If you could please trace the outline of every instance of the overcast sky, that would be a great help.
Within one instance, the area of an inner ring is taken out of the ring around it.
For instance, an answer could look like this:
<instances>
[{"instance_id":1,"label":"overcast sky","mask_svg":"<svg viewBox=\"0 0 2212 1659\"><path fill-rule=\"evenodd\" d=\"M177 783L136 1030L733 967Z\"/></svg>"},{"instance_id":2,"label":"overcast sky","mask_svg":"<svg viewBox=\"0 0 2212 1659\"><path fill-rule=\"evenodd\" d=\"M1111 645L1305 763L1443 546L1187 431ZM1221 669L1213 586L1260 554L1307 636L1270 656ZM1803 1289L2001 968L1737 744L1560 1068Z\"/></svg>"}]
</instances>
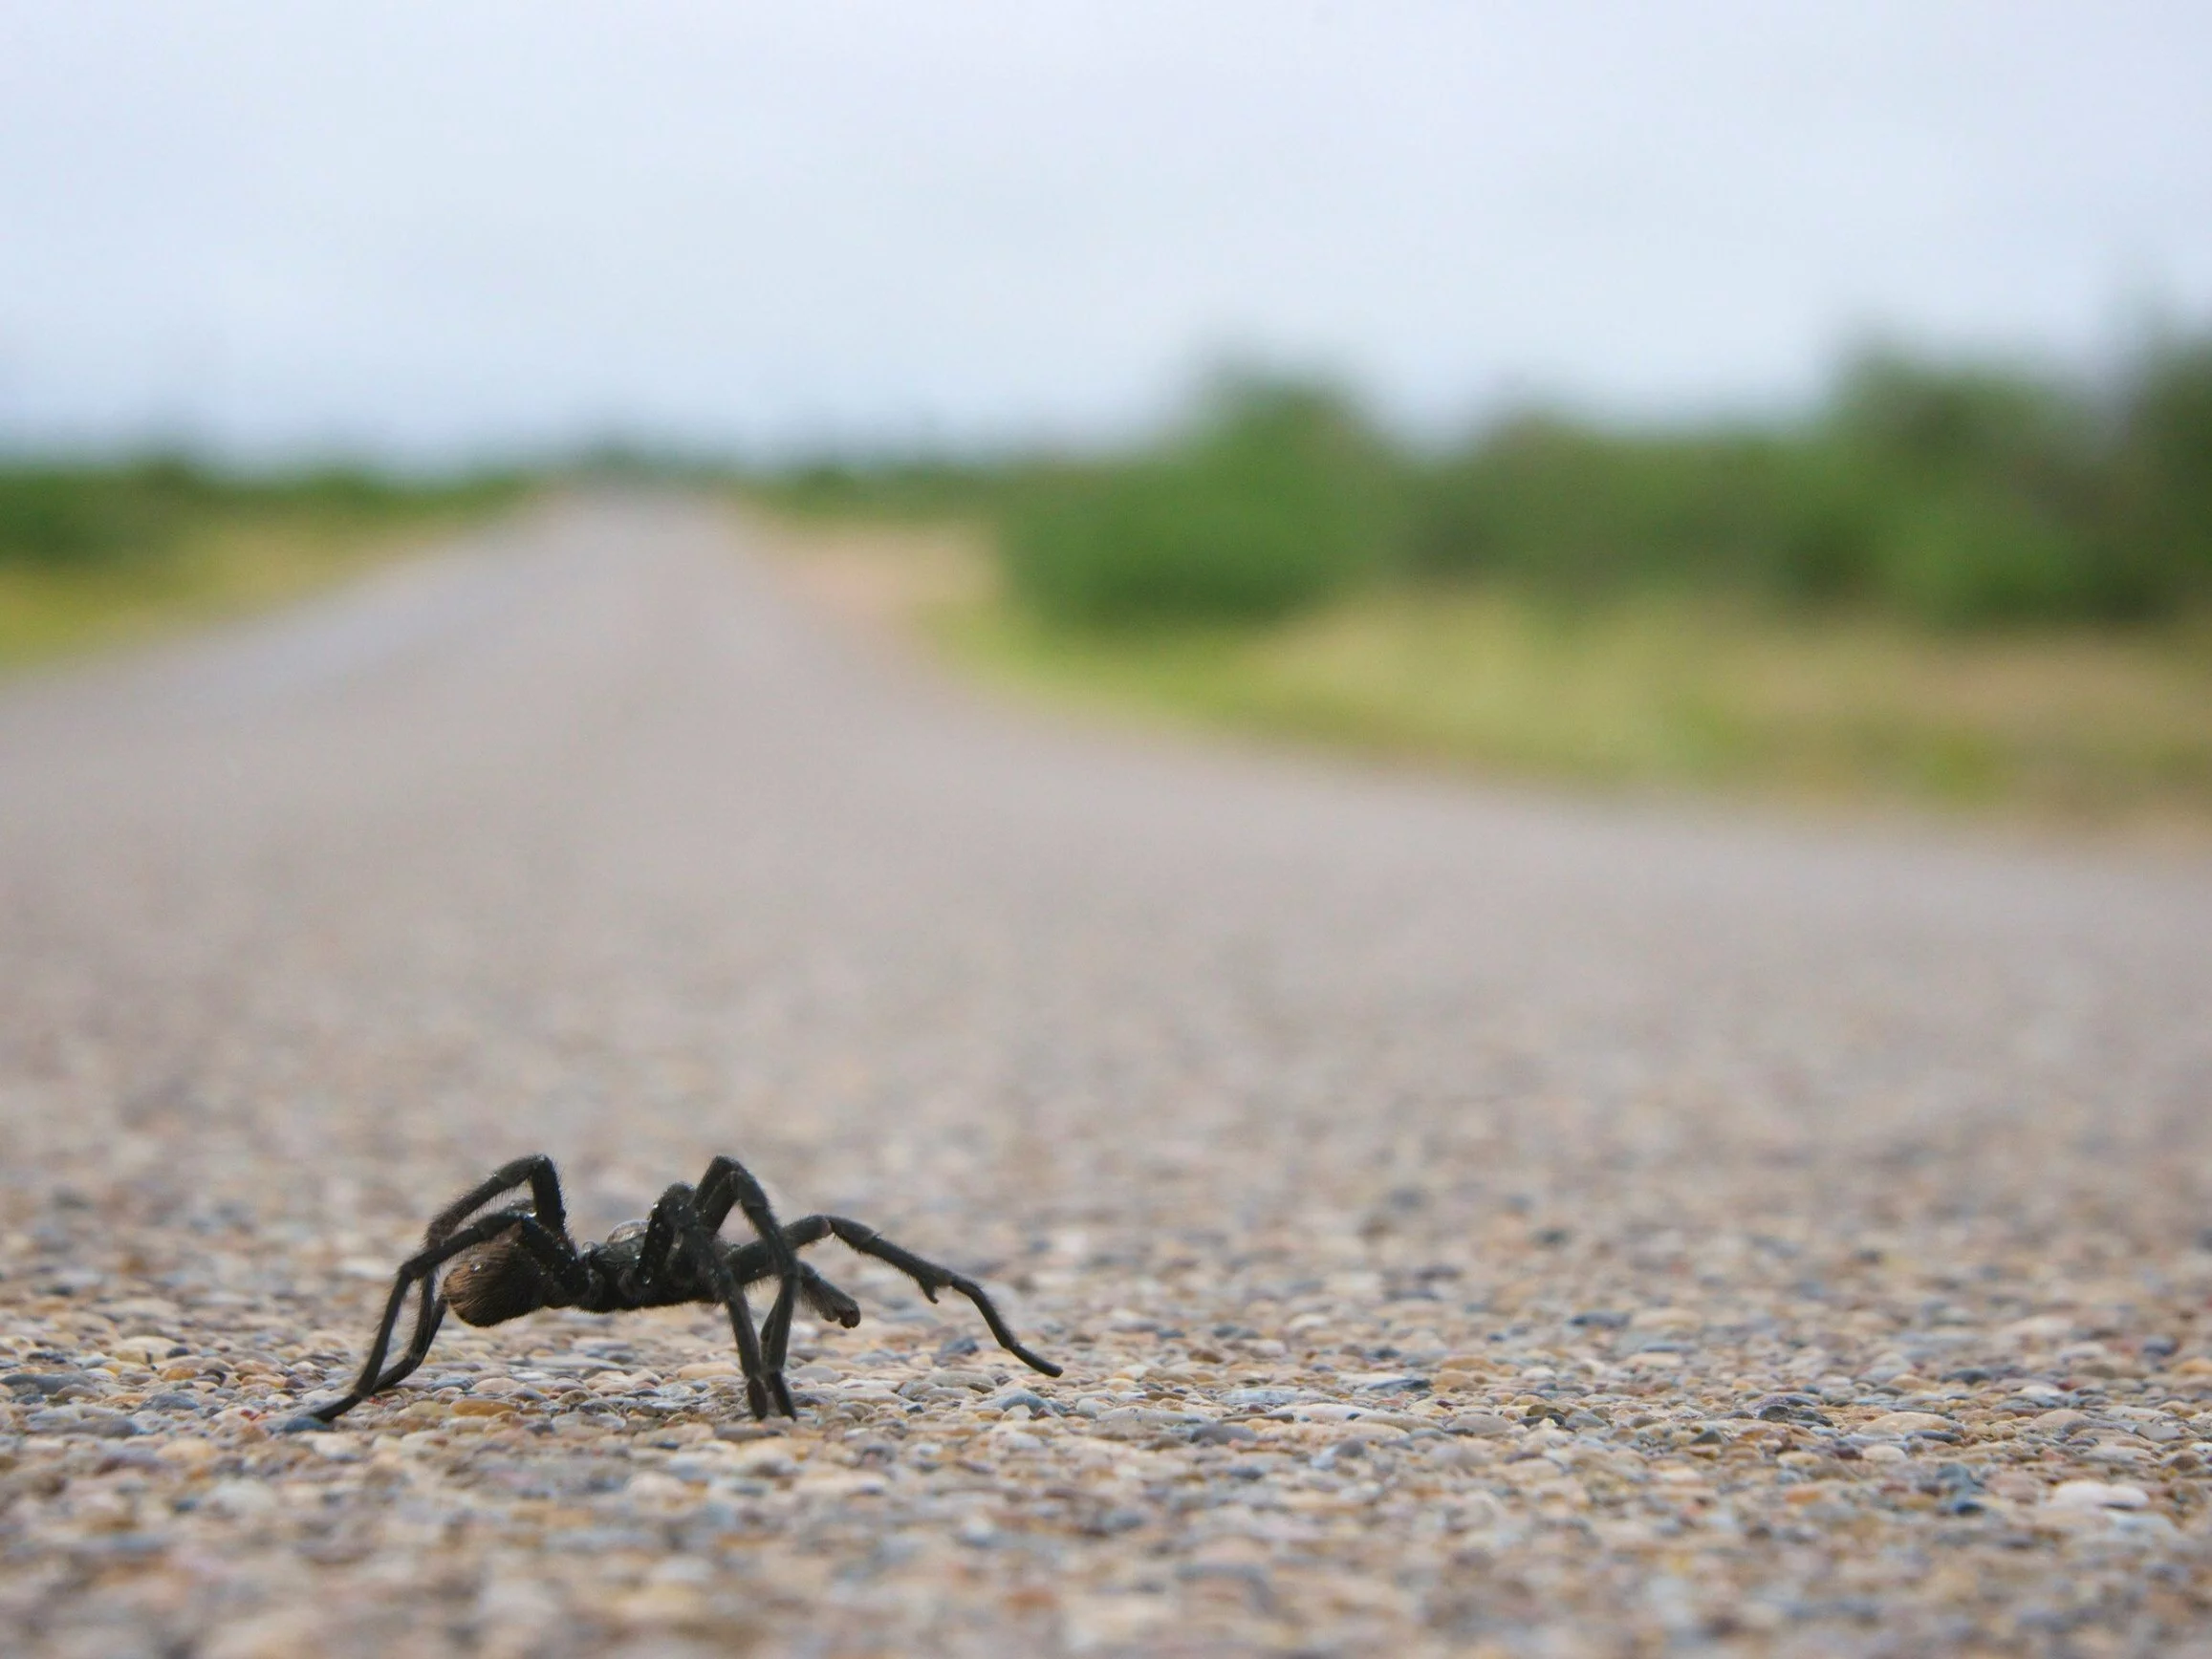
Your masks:
<instances>
[{"instance_id":1,"label":"overcast sky","mask_svg":"<svg viewBox=\"0 0 2212 1659\"><path fill-rule=\"evenodd\" d=\"M193 4L0 0L0 440L20 445L186 436L255 453L350 448L436 457L618 434L713 447L1097 436L1156 417L1207 359L1235 354L1335 369L1403 419L1434 421L1529 395L1643 414L1801 397L1849 342L1876 330L1950 348L2108 351L2149 317L2212 317L2212 8L2201 1L1507 0L844 3Z\"/></svg>"}]
</instances>

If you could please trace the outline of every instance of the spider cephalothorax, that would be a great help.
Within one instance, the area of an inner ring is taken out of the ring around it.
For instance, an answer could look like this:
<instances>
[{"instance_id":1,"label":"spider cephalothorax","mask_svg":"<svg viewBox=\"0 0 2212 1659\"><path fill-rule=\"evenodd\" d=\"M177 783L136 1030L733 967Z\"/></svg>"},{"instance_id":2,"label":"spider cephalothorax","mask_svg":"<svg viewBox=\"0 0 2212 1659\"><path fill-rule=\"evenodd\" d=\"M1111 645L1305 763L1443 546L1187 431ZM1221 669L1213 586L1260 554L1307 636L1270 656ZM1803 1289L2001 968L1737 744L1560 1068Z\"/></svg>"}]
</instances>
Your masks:
<instances>
[{"instance_id":1,"label":"spider cephalothorax","mask_svg":"<svg viewBox=\"0 0 2212 1659\"><path fill-rule=\"evenodd\" d=\"M352 1390L300 1420L307 1427L329 1423L365 1398L396 1385L421 1366L447 1308L471 1326L496 1325L546 1306L607 1312L697 1302L722 1304L728 1312L752 1412L795 1414L782 1373L795 1303L802 1298L822 1317L849 1328L860 1321L858 1304L797 1258L796 1252L830 1236L907 1274L932 1302L941 1289L953 1289L974 1304L1000 1345L1037 1371L1056 1377L1062 1368L1022 1347L979 1284L887 1241L862 1223L825 1214L778 1224L763 1190L736 1159L716 1157L697 1186L671 1185L645 1220L618 1226L603 1241L577 1246L569 1238L559 1182L550 1158L536 1154L510 1162L438 1215L426 1230L423 1248L401 1265L366 1363ZM394 1331L411 1287L420 1291L414 1329L403 1355L384 1369ZM772 1277L778 1293L756 1334L744 1287ZM758 1237L727 1244L716 1237L732 1207L743 1213ZM527 1184L531 1202L480 1214L487 1204Z\"/></svg>"}]
</instances>

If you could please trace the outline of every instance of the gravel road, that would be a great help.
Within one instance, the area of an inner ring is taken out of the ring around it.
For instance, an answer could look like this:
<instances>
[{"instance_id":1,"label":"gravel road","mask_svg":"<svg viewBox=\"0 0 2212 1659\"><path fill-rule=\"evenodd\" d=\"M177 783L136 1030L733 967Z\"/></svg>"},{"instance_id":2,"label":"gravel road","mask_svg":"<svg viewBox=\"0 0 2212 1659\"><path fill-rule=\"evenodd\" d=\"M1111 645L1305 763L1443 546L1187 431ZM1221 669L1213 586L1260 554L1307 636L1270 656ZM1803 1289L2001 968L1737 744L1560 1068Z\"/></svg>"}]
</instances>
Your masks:
<instances>
[{"instance_id":1,"label":"gravel road","mask_svg":"<svg viewBox=\"0 0 2212 1659\"><path fill-rule=\"evenodd\" d=\"M684 502L608 497L550 508L286 615L11 687L0 709L0 1628L9 1653L95 1656L1080 1653L2212 1652L2212 867L1529 796L1093 732L994 707L807 609L733 525ZM320 1435L271 1431L351 1376L391 1273L431 1212L502 1159L536 1149L558 1160L579 1230L596 1237L726 1150L748 1161L788 1214L835 1209L987 1280L1025 1337L1068 1367L1054 1383L1012 1364L969 1312L825 1244L816 1258L867 1309L858 1329L797 1327L798 1422L761 1431L745 1415L725 1324L706 1308L447 1329L423 1372Z\"/></svg>"}]
</instances>

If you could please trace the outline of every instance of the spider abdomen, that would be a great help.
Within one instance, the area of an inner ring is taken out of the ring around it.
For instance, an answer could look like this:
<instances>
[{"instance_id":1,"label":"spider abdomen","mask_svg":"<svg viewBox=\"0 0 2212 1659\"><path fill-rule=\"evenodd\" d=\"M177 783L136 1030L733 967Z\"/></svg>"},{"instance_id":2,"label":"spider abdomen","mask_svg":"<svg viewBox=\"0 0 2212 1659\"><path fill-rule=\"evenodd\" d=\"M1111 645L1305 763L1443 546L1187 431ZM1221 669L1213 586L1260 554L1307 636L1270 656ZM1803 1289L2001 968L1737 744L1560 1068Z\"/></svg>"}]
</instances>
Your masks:
<instances>
[{"instance_id":1,"label":"spider abdomen","mask_svg":"<svg viewBox=\"0 0 2212 1659\"><path fill-rule=\"evenodd\" d=\"M439 1288L456 1316L470 1326L488 1326L517 1318L546 1305L547 1298L543 1275L521 1245L517 1234L510 1232L464 1253L445 1275Z\"/></svg>"}]
</instances>

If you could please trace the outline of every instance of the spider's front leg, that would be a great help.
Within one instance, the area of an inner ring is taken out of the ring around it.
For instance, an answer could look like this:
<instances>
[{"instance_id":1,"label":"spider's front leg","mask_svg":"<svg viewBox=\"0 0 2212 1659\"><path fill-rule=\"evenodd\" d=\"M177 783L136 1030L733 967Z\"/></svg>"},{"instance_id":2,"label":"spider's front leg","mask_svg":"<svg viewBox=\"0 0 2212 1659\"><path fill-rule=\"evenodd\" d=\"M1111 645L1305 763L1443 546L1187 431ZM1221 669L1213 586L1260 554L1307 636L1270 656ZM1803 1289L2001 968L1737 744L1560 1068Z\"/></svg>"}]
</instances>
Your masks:
<instances>
[{"instance_id":1,"label":"spider's front leg","mask_svg":"<svg viewBox=\"0 0 2212 1659\"><path fill-rule=\"evenodd\" d=\"M737 1159L720 1154L711 1160L696 1190L695 1200L702 1224L710 1236L718 1236L732 1206L740 1210L767 1249L777 1275L786 1287L795 1286L804 1275L795 1251L777 1221L764 1188Z\"/></svg>"},{"instance_id":2,"label":"spider's front leg","mask_svg":"<svg viewBox=\"0 0 2212 1659\"><path fill-rule=\"evenodd\" d=\"M761 1331L764 1377L786 1415L794 1415L783 1373L790 1325L797 1296L808 1288L809 1272L799 1262L794 1248L778 1223L765 1190L740 1161L725 1154L712 1158L694 1194L702 1226L710 1237L718 1236L732 1206L746 1217L769 1256L779 1281L778 1293ZM747 1278L732 1274L741 1290Z\"/></svg>"},{"instance_id":3,"label":"spider's front leg","mask_svg":"<svg viewBox=\"0 0 2212 1659\"><path fill-rule=\"evenodd\" d=\"M768 1371L742 1284L732 1276L727 1260L703 1221L692 1187L678 1182L667 1189L652 1210L637 1270L648 1283L668 1274L672 1253L680 1243L713 1298L726 1307L746 1383L748 1404L756 1419L765 1419L773 1408L789 1417L796 1414L779 1371Z\"/></svg>"},{"instance_id":4,"label":"spider's front leg","mask_svg":"<svg viewBox=\"0 0 2212 1659\"><path fill-rule=\"evenodd\" d=\"M970 1279L918 1256L883 1238L868 1225L841 1217L815 1214L789 1224L784 1234L795 1249L833 1236L856 1252L879 1260L910 1278L933 1304L943 1288L956 1291L975 1306L999 1345L1039 1373L1056 1378L1064 1368L1034 1353L1018 1340L987 1292Z\"/></svg>"}]
</instances>

